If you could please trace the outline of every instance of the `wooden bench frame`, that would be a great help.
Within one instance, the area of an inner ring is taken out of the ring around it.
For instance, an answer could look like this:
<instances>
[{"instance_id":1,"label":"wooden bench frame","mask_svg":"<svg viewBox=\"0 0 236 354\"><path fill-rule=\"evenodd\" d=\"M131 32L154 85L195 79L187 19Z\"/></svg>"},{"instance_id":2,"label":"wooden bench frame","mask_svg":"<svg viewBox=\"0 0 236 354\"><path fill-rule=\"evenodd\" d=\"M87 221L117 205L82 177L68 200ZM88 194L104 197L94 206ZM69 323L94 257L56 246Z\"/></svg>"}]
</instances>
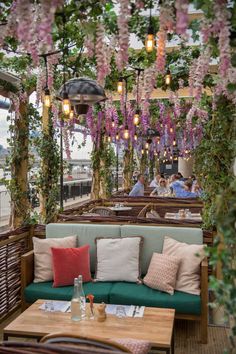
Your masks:
<instances>
[{"instance_id":1,"label":"wooden bench frame","mask_svg":"<svg viewBox=\"0 0 236 354\"><path fill-rule=\"evenodd\" d=\"M201 341L204 345L207 343L208 333L208 263L206 257L201 263L200 280L201 292L200 297L201 295L201 315L195 315L181 314L177 313L176 316L177 319L181 319L199 321L201 328ZM24 290L29 284L33 282L34 276L34 255L33 251L30 251L21 256L21 308L23 312L30 304L25 302L24 294Z\"/></svg>"}]
</instances>

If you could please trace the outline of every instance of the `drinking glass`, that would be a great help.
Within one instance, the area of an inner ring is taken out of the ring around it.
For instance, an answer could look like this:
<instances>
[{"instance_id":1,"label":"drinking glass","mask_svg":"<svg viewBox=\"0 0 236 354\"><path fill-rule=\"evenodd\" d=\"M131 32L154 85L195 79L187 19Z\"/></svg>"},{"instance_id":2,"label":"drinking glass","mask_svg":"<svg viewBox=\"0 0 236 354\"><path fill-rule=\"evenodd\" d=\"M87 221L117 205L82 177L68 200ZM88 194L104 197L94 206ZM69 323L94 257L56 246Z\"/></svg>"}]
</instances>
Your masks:
<instances>
[{"instance_id":1,"label":"drinking glass","mask_svg":"<svg viewBox=\"0 0 236 354\"><path fill-rule=\"evenodd\" d=\"M125 307L120 305L116 307L116 315L119 319L120 318L126 317L126 314Z\"/></svg>"}]
</instances>

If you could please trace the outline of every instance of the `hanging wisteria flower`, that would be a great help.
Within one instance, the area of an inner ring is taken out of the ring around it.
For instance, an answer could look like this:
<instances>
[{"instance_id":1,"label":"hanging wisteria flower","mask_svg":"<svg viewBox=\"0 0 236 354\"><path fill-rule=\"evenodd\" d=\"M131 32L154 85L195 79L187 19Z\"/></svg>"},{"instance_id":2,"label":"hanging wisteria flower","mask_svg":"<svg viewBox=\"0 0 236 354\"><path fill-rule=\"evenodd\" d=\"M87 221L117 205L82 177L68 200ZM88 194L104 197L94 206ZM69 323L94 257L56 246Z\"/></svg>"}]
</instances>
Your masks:
<instances>
[{"instance_id":1,"label":"hanging wisteria flower","mask_svg":"<svg viewBox=\"0 0 236 354\"><path fill-rule=\"evenodd\" d=\"M105 81L106 76L109 75L110 71L110 63L111 57L109 54L108 46L105 42L105 32L104 27L100 22L97 27L96 36L96 41L95 52L97 64L97 80L99 84L103 86Z\"/></svg>"},{"instance_id":2,"label":"hanging wisteria flower","mask_svg":"<svg viewBox=\"0 0 236 354\"><path fill-rule=\"evenodd\" d=\"M92 35L87 35L85 38L84 43L85 51L86 49L85 53L88 58L92 58L94 56L95 52L95 43L94 36Z\"/></svg>"},{"instance_id":3,"label":"hanging wisteria flower","mask_svg":"<svg viewBox=\"0 0 236 354\"><path fill-rule=\"evenodd\" d=\"M15 118L18 119L20 118L20 100L18 95L13 93L10 93L9 95L9 99L11 100L13 111L14 109L15 114Z\"/></svg>"},{"instance_id":4,"label":"hanging wisteria flower","mask_svg":"<svg viewBox=\"0 0 236 354\"><path fill-rule=\"evenodd\" d=\"M0 44L3 45L6 36L15 36L19 44L20 48L30 54L35 65L38 65L39 61L39 55L53 49L53 44L51 32L55 14L57 8L63 5L64 1L62 0L42 0L38 3L32 3L31 0L17 0L13 2L7 22L2 31L0 38Z\"/></svg>"},{"instance_id":5,"label":"hanging wisteria flower","mask_svg":"<svg viewBox=\"0 0 236 354\"><path fill-rule=\"evenodd\" d=\"M180 35L185 36L188 28L188 12L189 0L177 0L175 1L176 15L176 33Z\"/></svg>"},{"instance_id":6,"label":"hanging wisteria flower","mask_svg":"<svg viewBox=\"0 0 236 354\"><path fill-rule=\"evenodd\" d=\"M175 28L175 20L174 7L164 1L160 3L160 14L159 18L160 26L160 30L164 30L172 34Z\"/></svg>"},{"instance_id":7,"label":"hanging wisteria flower","mask_svg":"<svg viewBox=\"0 0 236 354\"><path fill-rule=\"evenodd\" d=\"M208 71L211 57L211 51L209 47L206 47L201 53L198 59L194 60L191 67L190 66L189 75L189 86L191 95L194 95L195 99L199 101L203 92L204 88L203 83L206 75Z\"/></svg>"},{"instance_id":8,"label":"hanging wisteria flower","mask_svg":"<svg viewBox=\"0 0 236 354\"><path fill-rule=\"evenodd\" d=\"M156 70L155 65L153 65L144 70L144 85L143 83L144 89L144 95L146 100L148 100L149 99L154 88L156 83Z\"/></svg>"},{"instance_id":9,"label":"hanging wisteria flower","mask_svg":"<svg viewBox=\"0 0 236 354\"><path fill-rule=\"evenodd\" d=\"M176 117L180 117L181 113L181 109L180 100L177 93L176 93L172 91L170 91L169 96L170 102L174 104L174 113Z\"/></svg>"},{"instance_id":10,"label":"hanging wisteria flower","mask_svg":"<svg viewBox=\"0 0 236 354\"><path fill-rule=\"evenodd\" d=\"M53 119L53 126L56 127L58 126L59 113L59 109L58 104L56 104L53 100L51 110L52 111Z\"/></svg>"},{"instance_id":11,"label":"hanging wisteria flower","mask_svg":"<svg viewBox=\"0 0 236 354\"><path fill-rule=\"evenodd\" d=\"M166 31L162 30L157 33L157 58L156 65L157 71L159 74L163 74L165 73L166 55L166 45L167 35Z\"/></svg>"},{"instance_id":12,"label":"hanging wisteria flower","mask_svg":"<svg viewBox=\"0 0 236 354\"><path fill-rule=\"evenodd\" d=\"M69 141L68 129L67 127L63 127L62 132L64 145L64 149L68 160L72 159L71 158L70 144Z\"/></svg>"},{"instance_id":13,"label":"hanging wisteria flower","mask_svg":"<svg viewBox=\"0 0 236 354\"><path fill-rule=\"evenodd\" d=\"M116 57L116 64L119 71L122 71L127 64L128 64L128 60L129 56L128 57L129 39L129 28L128 26L130 14L129 0L119 0L120 10L119 8L119 13L117 21L119 31L118 38L119 48Z\"/></svg>"}]
</instances>

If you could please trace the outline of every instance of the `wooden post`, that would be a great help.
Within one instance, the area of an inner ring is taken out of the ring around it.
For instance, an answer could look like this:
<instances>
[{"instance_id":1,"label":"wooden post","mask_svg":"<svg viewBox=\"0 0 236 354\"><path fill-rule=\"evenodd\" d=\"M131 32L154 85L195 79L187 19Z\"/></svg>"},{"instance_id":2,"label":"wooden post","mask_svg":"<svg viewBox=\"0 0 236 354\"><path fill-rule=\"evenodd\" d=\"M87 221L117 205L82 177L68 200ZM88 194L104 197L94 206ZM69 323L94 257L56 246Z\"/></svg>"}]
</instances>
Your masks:
<instances>
[{"instance_id":1,"label":"wooden post","mask_svg":"<svg viewBox=\"0 0 236 354\"><path fill-rule=\"evenodd\" d=\"M90 198L93 200L94 199L99 199L100 183L100 171L99 173L100 167L100 155L98 150L97 149L96 143L93 144L92 159L92 181L91 194Z\"/></svg>"},{"instance_id":2,"label":"wooden post","mask_svg":"<svg viewBox=\"0 0 236 354\"><path fill-rule=\"evenodd\" d=\"M124 190L128 190L131 189L133 183L132 179L133 173L133 155L134 155L133 151L133 147L130 145L129 149L126 149L124 153L124 157L123 174L123 188Z\"/></svg>"},{"instance_id":3,"label":"wooden post","mask_svg":"<svg viewBox=\"0 0 236 354\"><path fill-rule=\"evenodd\" d=\"M107 145L105 134L102 134L100 146L100 165L99 169L100 177L100 189L99 194L100 198L105 199L107 199L109 196L109 192L107 186L108 181L107 177L108 171L109 166L106 166L106 160L105 162L106 157Z\"/></svg>"},{"instance_id":4,"label":"wooden post","mask_svg":"<svg viewBox=\"0 0 236 354\"><path fill-rule=\"evenodd\" d=\"M50 139L49 132L49 108L47 107L43 104L42 119L42 132L45 137L49 137L47 138ZM40 189L39 193L40 209L40 216L42 221L45 221L47 216L46 204L47 202L47 196ZM41 169L43 174L46 175L48 174L48 169L47 160L44 160L43 155L41 158Z\"/></svg>"},{"instance_id":5,"label":"wooden post","mask_svg":"<svg viewBox=\"0 0 236 354\"><path fill-rule=\"evenodd\" d=\"M28 100L26 101L21 101L19 107L19 118L15 120L14 148L13 148L15 152L13 156L12 163L12 173L11 200L11 208L10 227L14 229L20 226L29 218L30 214L29 189L28 191L28 155L29 133L29 126L27 114L28 108Z\"/></svg>"}]
</instances>

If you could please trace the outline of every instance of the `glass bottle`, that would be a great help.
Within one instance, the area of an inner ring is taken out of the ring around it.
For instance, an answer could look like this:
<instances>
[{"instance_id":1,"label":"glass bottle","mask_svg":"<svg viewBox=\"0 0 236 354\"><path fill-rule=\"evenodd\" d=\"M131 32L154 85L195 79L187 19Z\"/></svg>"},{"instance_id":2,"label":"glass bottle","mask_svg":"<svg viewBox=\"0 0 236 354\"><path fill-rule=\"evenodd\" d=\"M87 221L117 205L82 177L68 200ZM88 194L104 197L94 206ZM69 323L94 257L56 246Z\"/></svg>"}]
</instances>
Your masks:
<instances>
[{"instance_id":1,"label":"glass bottle","mask_svg":"<svg viewBox=\"0 0 236 354\"><path fill-rule=\"evenodd\" d=\"M81 318L84 319L85 319L86 315L86 299L85 294L83 288L83 280L82 275L79 275L78 278L79 289L79 293L81 308Z\"/></svg>"},{"instance_id":2,"label":"glass bottle","mask_svg":"<svg viewBox=\"0 0 236 354\"><path fill-rule=\"evenodd\" d=\"M76 278L74 280L74 289L73 296L71 302L71 319L74 321L80 321L82 317L81 310L81 303L79 287L79 280L80 279Z\"/></svg>"}]
</instances>

